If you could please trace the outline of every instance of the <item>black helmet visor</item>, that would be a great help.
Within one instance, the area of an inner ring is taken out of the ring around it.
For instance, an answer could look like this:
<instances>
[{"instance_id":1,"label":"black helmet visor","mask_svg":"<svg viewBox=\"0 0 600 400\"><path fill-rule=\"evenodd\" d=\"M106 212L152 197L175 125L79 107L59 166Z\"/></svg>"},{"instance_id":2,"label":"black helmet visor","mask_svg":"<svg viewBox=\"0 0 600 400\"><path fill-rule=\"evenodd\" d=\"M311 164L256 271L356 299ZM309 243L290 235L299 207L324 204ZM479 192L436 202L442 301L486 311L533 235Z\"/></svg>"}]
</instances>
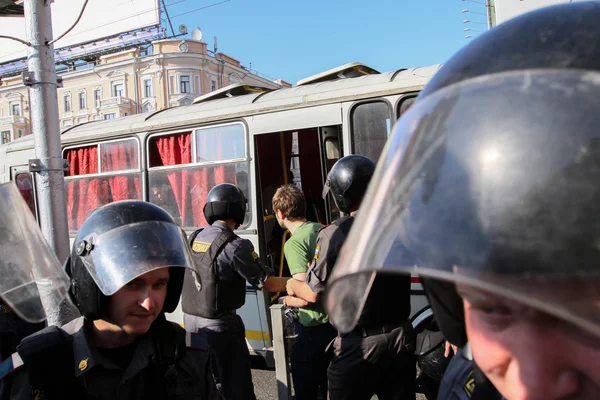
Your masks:
<instances>
[{"instance_id":1,"label":"black helmet visor","mask_svg":"<svg viewBox=\"0 0 600 400\"><path fill-rule=\"evenodd\" d=\"M400 119L381 156L367 196L330 279L326 305L333 323L342 331L352 330L368 295L374 272L410 273L451 281L484 290L525 304L577 325L600 337L600 111L600 74L581 70L529 70L490 75L450 86L419 101Z\"/></svg>"},{"instance_id":2,"label":"black helmet visor","mask_svg":"<svg viewBox=\"0 0 600 400\"><path fill-rule=\"evenodd\" d=\"M132 280L148 272L165 267L185 267L193 269L192 255L184 233L177 225L168 222L147 221L138 223L128 224L98 236L92 235L88 236L76 245L76 249L88 271L103 294L107 296L111 296Z\"/></svg>"}]
</instances>

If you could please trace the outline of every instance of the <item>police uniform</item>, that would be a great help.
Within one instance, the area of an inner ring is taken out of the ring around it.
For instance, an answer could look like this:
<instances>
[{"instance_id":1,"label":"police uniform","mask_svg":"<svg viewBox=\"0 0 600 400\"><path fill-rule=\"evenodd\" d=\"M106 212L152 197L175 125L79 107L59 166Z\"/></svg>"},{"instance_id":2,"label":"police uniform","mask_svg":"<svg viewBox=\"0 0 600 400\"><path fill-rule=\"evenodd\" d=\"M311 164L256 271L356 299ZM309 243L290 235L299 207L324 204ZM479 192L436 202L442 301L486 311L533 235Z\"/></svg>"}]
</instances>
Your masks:
<instances>
[{"instance_id":1,"label":"police uniform","mask_svg":"<svg viewBox=\"0 0 600 400\"><path fill-rule=\"evenodd\" d=\"M245 338L245 329L242 319L236 314L236 310L244 305L246 293L246 281L255 289L261 290L270 273L260 262L251 242L235 235L228 225L220 221L215 221L211 226L195 232L192 237L191 247L198 275L187 270L182 295L185 328L191 332L201 332L207 335L208 342L223 395L227 399L255 399L252 380L249 353Z\"/></svg>"},{"instance_id":2,"label":"police uniform","mask_svg":"<svg viewBox=\"0 0 600 400\"><path fill-rule=\"evenodd\" d=\"M199 335L187 333L175 324L168 322L161 315L148 333L139 337L131 345L113 349L99 349L91 342L92 323L81 317L74 320L63 327L62 331L55 327L48 328L26 338L18 349L26 363L18 367L17 356L5 361L0 369L4 376L0 399L92 399L96 400L131 399L147 400L152 399L216 399L221 398L212 379L208 352L205 338ZM37 359L28 361L28 348L35 350ZM57 335L62 338L57 341ZM46 348L40 351L40 346Z\"/></svg>"},{"instance_id":3,"label":"police uniform","mask_svg":"<svg viewBox=\"0 0 600 400\"><path fill-rule=\"evenodd\" d=\"M356 328L349 333L338 335L333 344L333 357L328 370L329 398L333 400L342 399L369 399L376 393L380 399L415 399L415 388L416 362L412 348L413 342L412 327L408 319L410 314L410 277L401 276L384 278L376 278ZM335 222L319 233L315 258L307 274L306 281L315 293L323 293L328 279L338 255L354 221L354 217L347 216ZM396 302L385 302L384 293L396 293Z\"/></svg>"},{"instance_id":4,"label":"police uniform","mask_svg":"<svg viewBox=\"0 0 600 400\"><path fill-rule=\"evenodd\" d=\"M7 358L16 351L16 347L23 338L45 327L45 322L37 323L28 323L19 318L9 306L0 300L0 360L3 360Z\"/></svg>"}]
</instances>

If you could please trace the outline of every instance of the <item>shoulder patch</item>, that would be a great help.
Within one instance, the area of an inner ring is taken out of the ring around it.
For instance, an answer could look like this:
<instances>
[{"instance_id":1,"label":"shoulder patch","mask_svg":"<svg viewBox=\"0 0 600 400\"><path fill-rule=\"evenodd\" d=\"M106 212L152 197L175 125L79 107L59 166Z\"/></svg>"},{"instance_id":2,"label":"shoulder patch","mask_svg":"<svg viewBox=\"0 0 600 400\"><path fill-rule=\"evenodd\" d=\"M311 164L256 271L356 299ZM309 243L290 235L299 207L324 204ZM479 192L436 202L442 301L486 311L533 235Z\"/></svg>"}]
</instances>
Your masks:
<instances>
[{"instance_id":1,"label":"shoulder patch","mask_svg":"<svg viewBox=\"0 0 600 400\"><path fill-rule=\"evenodd\" d=\"M0 311L5 314L8 314L13 312L11 308L4 304L0 304Z\"/></svg>"},{"instance_id":2,"label":"shoulder patch","mask_svg":"<svg viewBox=\"0 0 600 400\"><path fill-rule=\"evenodd\" d=\"M208 345L206 335L200 333L196 333L186 332L186 347L190 349L204 351L208 351Z\"/></svg>"},{"instance_id":3,"label":"shoulder patch","mask_svg":"<svg viewBox=\"0 0 600 400\"><path fill-rule=\"evenodd\" d=\"M320 245L318 244L315 249L314 260L317 261L318 261L320 252Z\"/></svg>"},{"instance_id":4,"label":"shoulder patch","mask_svg":"<svg viewBox=\"0 0 600 400\"><path fill-rule=\"evenodd\" d=\"M258 254L253 250L252 252L251 250L251 255L254 261L257 261L259 258Z\"/></svg>"},{"instance_id":5,"label":"shoulder patch","mask_svg":"<svg viewBox=\"0 0 600 400\"><path fill-rule=\"evenodd\" d=\"M192 251L200 253L206 253L211 244L210 242L204 242L196 240L195 239L192 245Z\"/></svg>"},{"instance_id":6,"label":"shoulder patch","mask_svg":"<svg viewBox=\"0 0 600 400\"><path fill-rule=\"evenodd\" d=\"M475 388L475 379L473 376L473 372L471 371L468 376L464 388L464 390L468 398L471 398Z\"/></svg>"}]
</instances>

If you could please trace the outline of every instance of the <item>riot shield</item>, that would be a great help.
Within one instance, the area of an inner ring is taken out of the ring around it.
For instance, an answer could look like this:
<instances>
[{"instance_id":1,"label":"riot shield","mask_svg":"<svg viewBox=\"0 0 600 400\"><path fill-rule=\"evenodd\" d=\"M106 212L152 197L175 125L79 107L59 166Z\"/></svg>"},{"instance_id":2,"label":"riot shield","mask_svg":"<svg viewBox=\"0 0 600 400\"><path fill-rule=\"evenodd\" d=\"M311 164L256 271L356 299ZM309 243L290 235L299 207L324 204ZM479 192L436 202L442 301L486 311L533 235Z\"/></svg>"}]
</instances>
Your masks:
<instances>
[{"instance_id":1,"label":"riot shield","mask_svg":"<svg viewBox=\"0 0 600 400\"><path fill-rule=\"evenodd\" d=\"M10 182L0 185L0 256L0 296L5 303L24 320L30 322L39 322L45 320L47 315L54 310L65 297L69 287L69 278L63 270L56 256L45 240L31 212L14 183Z\"/></svg>"}]
</instances>

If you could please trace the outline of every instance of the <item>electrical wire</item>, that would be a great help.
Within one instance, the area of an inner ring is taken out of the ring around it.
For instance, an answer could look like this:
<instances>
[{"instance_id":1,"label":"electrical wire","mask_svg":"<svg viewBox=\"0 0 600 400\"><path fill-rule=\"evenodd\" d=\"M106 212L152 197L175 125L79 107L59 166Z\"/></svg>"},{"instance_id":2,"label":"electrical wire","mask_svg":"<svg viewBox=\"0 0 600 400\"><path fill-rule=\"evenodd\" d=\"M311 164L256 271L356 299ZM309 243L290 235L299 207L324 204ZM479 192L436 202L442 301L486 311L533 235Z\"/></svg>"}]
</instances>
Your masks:
<instances>
[{"instance_id":1,"label":"electrical wire","mask_svg":"<svg viewBox=\"0 0 600 400\"><path fill-rule=\"evenodd\" d=\"M46 42L47 47L48 46L63 38L65 36L78 24L85 10L89 0L85 0L85 1L79 15L76 20L74 24L65 32L57 38L49 42Z\"/></svg>"},{"instance_id":2,"label":"electrical wire","mask_svg":"<svg viewBox=\"0 0 600 400\"><path fill-rule=\"evenodd\" d=\"M208 8L219 5L225 3L232 1L230 0L226 0L206 6L193 10L188 11L171 17L171 19L177 18L177 17L181 16L195 12Z\"/></svg>"},{"instance_id":3,"label":"electrical wire","mask_svg":"<svg viewBox=\"0 0 600 400\"><path fill-rule=\"evenodd\" d=\"M32 45L28 42L22 39L14 37L2 35L0 35L0 39L7 39L17 41L21 43L27 45L25 46L29 46Z\"/></svg>"}]
</instances>

